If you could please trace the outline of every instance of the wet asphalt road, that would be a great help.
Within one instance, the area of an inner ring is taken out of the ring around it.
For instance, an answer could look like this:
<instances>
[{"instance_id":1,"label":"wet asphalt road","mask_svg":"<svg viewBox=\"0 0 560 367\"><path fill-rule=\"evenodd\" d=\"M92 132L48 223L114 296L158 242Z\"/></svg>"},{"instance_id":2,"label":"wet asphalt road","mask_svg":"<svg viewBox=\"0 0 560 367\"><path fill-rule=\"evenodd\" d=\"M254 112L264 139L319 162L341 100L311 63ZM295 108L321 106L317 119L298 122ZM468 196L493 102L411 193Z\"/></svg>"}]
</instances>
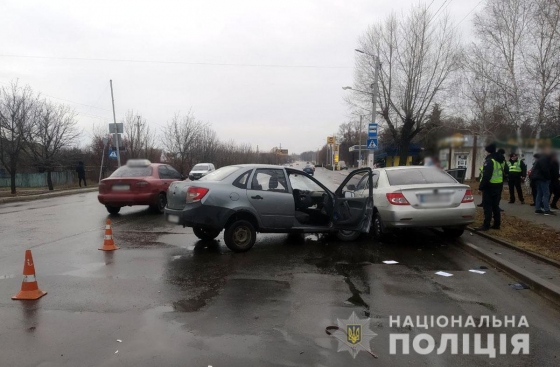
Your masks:
<instances>
[{"instance_id":1,"label":"wet asphalt road","mask_svg":"<svg viewBox=\"0 0 560 367\"><path fill-rule=\"evenodd\" d=\"M123 208L120 215L113 217L114 235L120 251L100 252L106 212L94 193L31 202L0 205L0 366L290 366L453 365L556 366L560 364L560 311L529 290L515 291L507 285L514 280L492 268L484 276L467 271L484 264L432 231L413 231L400 234L386 243L376 243L366 236L356 243L340 243L331 237L315 236L260 235L255 247L246 254L235 254L229 251L221 239L208 243L199 242L191 231L165 222L163 216L152 214L143 207ZM499 355L492 361L487 356L438 354L389 355L389 333L432 334L438 343L441 332L457 332L451 329L391 328L388 317L409 315L495 316L526 315L530 328L517 331L487 328L473 330L462 329L458 332L503 332L507 333L528 332L531 338L530 354L523 356ZM337 353L337 341L325 333L326 327L350 316L353 311L360 317L371 316L371 328L377 335L372 341L372 349L378 356L377 361L363 351L354 359L346 352ZM13 301L9 298L20 289L24 250L32 249L40 288L49 293L38 301ZM341 174L317 170L317 177L333 187L344 178ZM446 278L433 274L440 270L454 273L453 277ZM381 260L397 260L399 265L384 265Z\"/></svg>"}]
</instances>

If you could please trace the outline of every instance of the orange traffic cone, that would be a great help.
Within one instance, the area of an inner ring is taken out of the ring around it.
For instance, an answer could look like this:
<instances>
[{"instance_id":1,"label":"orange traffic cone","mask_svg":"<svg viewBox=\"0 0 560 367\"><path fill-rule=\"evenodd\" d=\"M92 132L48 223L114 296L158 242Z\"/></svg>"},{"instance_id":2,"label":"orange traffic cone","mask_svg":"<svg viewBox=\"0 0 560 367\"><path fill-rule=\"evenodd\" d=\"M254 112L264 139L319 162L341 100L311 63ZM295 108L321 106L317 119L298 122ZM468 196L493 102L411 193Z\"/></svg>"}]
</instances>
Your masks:
<instances>
[{"instance_id":1,"label":"orange traffic cone","mask_svg":"<svg viewBox=\"0 0 560 367\"><path fill-rule=\"evenodd\" d=\"M14 300L35 300L47 294L47 292L41 291L38 287L35 275L35 270L31 250L26 250L25 255L25 259L23 273L24 277L22 282L21 291L11 298Z\"/></svg>"},{"instance_id":2,"label":"orange traffic cone","mask_svg":"<svg viewBox=\"0 0 560 367\"><path fill-rule=\"evenodd\" d=\"M113 251L119 249L119 247L115 246L113 238L112 230L111 225L111 220L107 218L105 230L104 243L102 247L98 249L104 251Z\"/></svg>"}]
</instances>

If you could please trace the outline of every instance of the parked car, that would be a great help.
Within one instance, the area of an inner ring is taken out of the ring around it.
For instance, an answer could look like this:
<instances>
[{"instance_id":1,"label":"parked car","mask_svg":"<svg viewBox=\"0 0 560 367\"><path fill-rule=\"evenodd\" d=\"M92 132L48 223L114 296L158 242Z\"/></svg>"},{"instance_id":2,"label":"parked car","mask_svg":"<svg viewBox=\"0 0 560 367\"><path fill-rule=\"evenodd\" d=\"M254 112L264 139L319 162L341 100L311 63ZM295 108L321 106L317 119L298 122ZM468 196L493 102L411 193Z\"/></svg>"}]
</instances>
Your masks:
<instances>
[{"instance_id":1,"label":"parked car","mask_svg":"<svg viewBox=\"0 0 560 367\"><path fill-rule=\"evenodd\" d=\"M434 167L412 166L373 169L373 199L375 204L373 220L373 232L375 237L379 239L396 228L411 228L428 227L441 228L445 234L451 237L458 237L462 235L467 225L473 223L476 211L473 195L469 186L461 184L446 172ZM368 197L370 191L369 180L362 180L355 185L351 185L347 194L354 197Z\"/></svg>"},{"instance_id":2,"label":"parked car","mask_svg":"<svg viewBox=\"0 0 560 367\"><path fill-rule=\"evenodd\" d=\"M174 168L166 164L155 164L146 159L136 160L127 160L126 165L122 166L112 173L110 177L102 180L99 185L98 201L106 206L107 210L110 214L118 214L122 206L143 205L149 205L152 210L162 214L167 201L166 194L168 187L174 181L182 180L184 178Z\"/></svg>"},{"instance_id":3,"label":"parked car","mask_svg":"<svg viewBox=\"0 0 560 367\"><path fill-rule=\"evenodd\" d=\"M304 172L312 176L314 175L315 170L313 165L309 164L308 164L303 168L303 172Z\"/></svg>"},{"instance_id":4,"label":"parked car","mask_svg":"<svg viewBox=\"0 0 560 367\"><path fill-rule=\"evenodd\" d=\"M369 232L373 210L372 194L358 197L347 197L347 183L358 178L372 181L372 169L365 168L351 172L336 191L332 192L317 180L298 170L271 165L235 165L221 168L194 182L175 182L168 189L168 201L165 214L167 221L187 227L192 227L195 235L202 240L210 240L215 238L225 229L224 237L226 245L233 251L238 252L248 251L255 244L256 232L299 233L305 232L318 233L334 232L341 240L348 241L357 239L362 232Z\"/></svg>"},{"instance_id":5,"label":"parked car","mask_svg":"<svg viewBox=\"0 0 560 367\"><path fill-rule=\"evenodd\" d=\"M189 173L189 176L188 176L190 180L197 180L205 176L211 172L215 171L215 166L211 163L200 163L195 165Z\"/></svg>"}]
</instances>

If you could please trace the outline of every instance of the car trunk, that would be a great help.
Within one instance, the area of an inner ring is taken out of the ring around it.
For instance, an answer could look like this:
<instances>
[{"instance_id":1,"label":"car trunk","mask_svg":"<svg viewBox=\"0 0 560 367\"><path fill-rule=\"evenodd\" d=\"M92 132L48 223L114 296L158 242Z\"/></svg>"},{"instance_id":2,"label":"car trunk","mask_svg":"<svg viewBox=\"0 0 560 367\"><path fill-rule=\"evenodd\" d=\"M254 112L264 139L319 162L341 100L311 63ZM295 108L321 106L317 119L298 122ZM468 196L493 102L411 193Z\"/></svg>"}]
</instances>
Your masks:
<instances>
[{"instance_id":1,"label":"car trunk","mask_svg":"<svg viewBox=\"0 0 560 367\"><path fill-rule=\"evenodd\" d=\"M167 193L167 207L171 209L182 210L186 205L186 195L187 191L190 186L194 186L197 185L193 182L189 182L181 181L179 182L173 182L170 186Z\"/></svg>"},{"instance_id":2,"label":"car trunk","mask_svg":"<svg viewBox=\"0 0 560 367\"><path fill-rule=\"evenodd\" d=\"M103 180L99 190L100 193L136 193L149 192L151 187L150 183L144 178L108 178Z\"/></svg>"},{"instance_id":3,"label":"car trunk","mask_svg":"<svg viewBox=\"0 0 560 367\"><path fill-rule=\"evenodd\" d=\"M395 192L401 192L411 206L417 209L452 208L457 207L461 204L467 189L470 188L465 185L449 184L424 184L420 185L405 185L393 187Z\"/></svg>"}]
</instances>

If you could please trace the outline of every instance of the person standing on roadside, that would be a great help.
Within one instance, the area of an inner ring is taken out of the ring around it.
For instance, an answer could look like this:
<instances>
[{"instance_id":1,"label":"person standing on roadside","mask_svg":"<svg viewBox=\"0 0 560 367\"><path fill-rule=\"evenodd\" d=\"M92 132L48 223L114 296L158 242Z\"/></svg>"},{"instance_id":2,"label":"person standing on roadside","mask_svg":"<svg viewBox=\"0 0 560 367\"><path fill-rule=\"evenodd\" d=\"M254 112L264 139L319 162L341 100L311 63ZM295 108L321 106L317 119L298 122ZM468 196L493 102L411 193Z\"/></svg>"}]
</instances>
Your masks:
<instances>
[{"instance_id":1,"label":"person standing on roadside","mask_svg":"<svg viewBox=\"0 0 560 367\"><path fill-rule=\"evenodd\" d=\"M498 157L498 161L500 164L502 168L503 176L502 187L502 192L500 192L500 200L503 190L503 184L507 181L508 169L507 165L506 164L505 154L505 150L501 148L497 151ZM501 207L499 208L500 212L504 212L504 211Z\"/></svg>"},{"instance_id":2,"label":"person standing on roadside","mask_svg":"<svg viewBox=\"0 0 560 367\"><path fill-rule=\"evenodd\" d=\"M485 148L487 155L484 162L482 179L480 183L479 190L482 191L484 214L484 221L482 226L475 229L479 231L486 231L490 229L500 229L501 219L499 204L503 187L503 180L504 174L500 154L496 153L496 144L490 144ZM490 225L493 216L494 222L492 228Z\"/></svg>"},{"instance_id":3,"label":"person standing on roadside","mask_svg":"<svg viewBox=\"0 0 560 367\"><path fill-rule=\"evenodd\" d=\"M536 197L537 191L536 184L535 180L531 179L531 174L536 164L536 163L540 157L540 154L537 153L533 155L533 161L531 170L529 170L529 178L530 182L531 194L533 199L533 203L529 205L531 206L535 206L536 204Z\"/></svg>"},{"instance_id":4,"label":"person standing on roadside","mask_svg":"<svg viewBox=\"0 0 560 367\"><path fill-rule=\"evenodd\" d=\"M509 161L507 161L508 173L508 183L509 189L510 199L509 203L515 203L515 197L514 188L517 192L521 204L524 204L524 198L521 185L522 181L524 181L527 174L527 167L523 160L518 159L517 153L511 153Z\"/></svg>"},{"instance_id":5,"label":"person standing on roadside","mask_svg":"<svg viewBox=\"0 0 560 367\"><path fill-rule=\"evenodd\" d=\"M85 174L85 170L84 165L82 161L80 161L77 166L76 171L78 176L79 182L79 186L82 187L82 179L86 188L87 186Z\"/></svg>"},{"instance_id":6,"label":"person standing on roadside","mask_svg":"<svg viewBox=\"0 0 560 367\"><path fill-rule=\"evenodd\" d=\"M552 201L550 207L552 209L558 209L557 205L560 198L560 166L557 155L553 154L551 158L551 176L550 191L553 196Z\"/></svg>"},{"instance_id":7,"label":"person standing on roadside","mask_svg":"<svg viewBox=\"0 0 560 367\"><path fill-rule=\"evenodd\" d=\"M539 155L541 156L536 162L531 172L531 179L535 181L535 186L537 190L535 205L535 214L556 215L551 212L549 204L550 196L549 190L550 186L552 168L551 155L547 153Z\"/></svg>"}]
</instances>

